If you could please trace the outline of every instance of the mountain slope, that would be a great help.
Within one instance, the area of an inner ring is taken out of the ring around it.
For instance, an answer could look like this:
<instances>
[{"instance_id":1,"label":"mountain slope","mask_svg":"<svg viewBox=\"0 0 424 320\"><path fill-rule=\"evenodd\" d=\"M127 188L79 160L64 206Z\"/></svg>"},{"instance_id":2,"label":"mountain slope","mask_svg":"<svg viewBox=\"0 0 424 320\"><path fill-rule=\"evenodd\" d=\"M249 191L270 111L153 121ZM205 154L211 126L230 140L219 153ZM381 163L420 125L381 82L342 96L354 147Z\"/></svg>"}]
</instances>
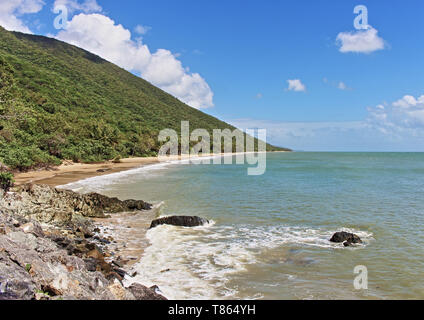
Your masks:
<instances>
[{"instance_id":1,"label":"mountain slope","mask_svg":"<svg viewBox=\"0 0 424 320\"><path fill-rule=\"evenodd\" d=\"M160 147L157 137L160 130L170 128L180 132L181 121L189 121L191 129L204 128L211 133L213 129L235 129L234 127L189 106L140 78L99 57L77 47L49 38L6 31L0 27L0 161L13 168L22 170L48 164L58 164L63 159L88 162L107 160L119 157L156 155ZM268 145L268 150L281 150Z\"/></svg>"}]
</instances>

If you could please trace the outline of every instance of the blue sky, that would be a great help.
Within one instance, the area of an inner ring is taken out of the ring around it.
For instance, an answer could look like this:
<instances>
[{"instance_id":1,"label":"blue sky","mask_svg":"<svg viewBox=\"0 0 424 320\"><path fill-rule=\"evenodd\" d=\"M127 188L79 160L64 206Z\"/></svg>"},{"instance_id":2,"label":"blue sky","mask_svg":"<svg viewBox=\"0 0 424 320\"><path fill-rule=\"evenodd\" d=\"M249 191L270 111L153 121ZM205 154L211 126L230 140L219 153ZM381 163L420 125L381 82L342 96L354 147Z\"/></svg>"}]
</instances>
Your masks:
<instances>
[{"instance_id":1,"label":"blue sky","mask_svg":"<svg viewBox=\"0 0 424 320\"><path fill-rule=\"evenodd\" d=\"M138 75L203 111L243 128L254 127L267 128L269 142L299 150L357 151L424 151L424 43L422 36L424 29L424 3L420 0L408 0L400 2L332 0L312 1L267 1L231 0L227 1L157 0L152 1L70 0L0 0L0 24L11 29L52 36L92 51ZM57 15L52 12L53 5L66 5L69 11L67 31L54 29L53 21ZM353 12L356 5L365 5L368 10L368 30L355 30L353 23L356 16ZM349 40L354 43L335 41L341 33ZM134 55L129 62L124 50L134 50ZM366 33L374 30L376 35L368 34L370 42L363 44ZM290 91L288 80L296 81ZM12 1L14 6L5 6Z\"/></svg>"}]
</instances>

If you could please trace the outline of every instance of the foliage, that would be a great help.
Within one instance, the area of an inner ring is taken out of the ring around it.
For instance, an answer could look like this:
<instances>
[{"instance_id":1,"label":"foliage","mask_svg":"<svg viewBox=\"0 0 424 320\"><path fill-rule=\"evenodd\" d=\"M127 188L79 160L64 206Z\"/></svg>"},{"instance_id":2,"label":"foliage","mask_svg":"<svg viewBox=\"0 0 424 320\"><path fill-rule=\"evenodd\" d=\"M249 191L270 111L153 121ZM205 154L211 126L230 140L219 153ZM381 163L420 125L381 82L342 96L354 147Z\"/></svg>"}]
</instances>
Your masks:
<instances>
[{"instance_id":1,"label":"foliage","mask_svg":"<svg viewBox=\"0 0 424 320\"><path fill-rule=\"evenodd\" d=\"M179 133L181 121L190 121L191 129L202 128L207 129L211 134L213 129L227 129L235 130L232 126L189 106L140 78L86 51L62 42L49 38L7 31L0 27L0 161L7 165L12 169L25 170L41 166L55 165L66 159L81 162L94 162L134 156L156 156L161 146L157 138L159 131L166 128L174 129ZM282 150L269 145L267 150Z\"/></svg>"},{"instance_id":2,"label":"foliage","mask_svg":"<svg viewBox=\"0 0 424 320\"><path fill-rule=\"evenodd\" d=\"M0 172L0 188L6 192L8 192L10 189L14 184L14 177L12 173L8 172Z\"/></svg>"}]
</instances>

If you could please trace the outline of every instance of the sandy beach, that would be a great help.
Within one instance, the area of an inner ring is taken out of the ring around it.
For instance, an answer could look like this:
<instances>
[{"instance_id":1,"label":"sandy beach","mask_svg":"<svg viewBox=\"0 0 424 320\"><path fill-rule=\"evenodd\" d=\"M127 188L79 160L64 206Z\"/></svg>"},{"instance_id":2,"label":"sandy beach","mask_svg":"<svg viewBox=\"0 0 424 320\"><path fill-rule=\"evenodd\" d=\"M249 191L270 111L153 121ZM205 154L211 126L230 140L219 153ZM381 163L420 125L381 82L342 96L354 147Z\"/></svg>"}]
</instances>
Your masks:
<instances>
[{"instance_id":1,"label":"sandy beach","mask_svg":"<svg viewBox=\"0 0 424 320\"><path fill-rule=\"evenodd\" d=\"M148 158L131 158L123 159L118 163L114 163L111 161L93 164L89 164L75 163L71 161L64 161L60 166L47 170L45 169L15 174L15 185L20 185L30 183L45 184L51 186L58 186L74 182L91 177L109 174L132 169L134 168L159 162L158 158L152 157Z\"/></svg>"},{"instance_id":2,"label":"sandy beach","mask_svg":"<svg viewBox=\"0 0 424 320\"><path fill-rule=\"evenodd\" d=\"M59 166L49 169L43 169L15 174L15 184L17 186L29 183L43 184L55 187L75 182L92 177L105 175L128 170L153 164L160 162L158 157L136 157L130 158L121 159L119 163L115 163L111 161L91 164L77 163L70 161L65 161ZM166 158L166 161L184 160L190 157L188 156L171 156ZM196 157L191 156L190 158L217 156L224 156L225 154L204 154ZM230 155L238 155L238 153L234 153Z\"/></svg>"}]
</instances>

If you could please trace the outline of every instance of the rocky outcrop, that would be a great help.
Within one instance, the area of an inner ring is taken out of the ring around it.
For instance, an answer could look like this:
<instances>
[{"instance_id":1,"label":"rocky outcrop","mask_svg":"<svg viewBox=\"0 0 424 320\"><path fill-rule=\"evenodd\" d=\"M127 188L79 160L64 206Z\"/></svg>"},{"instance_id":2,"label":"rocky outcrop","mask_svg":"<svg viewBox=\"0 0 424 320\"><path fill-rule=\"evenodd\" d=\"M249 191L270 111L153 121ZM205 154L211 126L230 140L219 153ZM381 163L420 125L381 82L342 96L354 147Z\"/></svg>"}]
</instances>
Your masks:
<instances>
[{"instance_id":1,"label":"rocky outcrop","mask_svg":"<svg viewBox=\"0 0 424 320\"><path fill-rule=\"evenodd\" d=\"M29 300L38 298L45 299L69 298L76 299L112 299L116 298L108 288L110 281L100 271L90 272L86 266L84 260L76 256L69 255L65 250L58 247L54 241L44 236L44 232L39 230L40 226L35 221L28 221L22 227L15 223L14 218L3 212L0 215L0 226L4 231L0 236L0 298L5 299L16 299Z\"/></svg>"},{"instance_id":2,"label":"rocky outcrop","mask_svg":"<svg viewBox=\"0 0 424 320\"><path fill-rule=\"evenodd\" d=\"M362 241L359 236L356 235L352 233L344 232L338 232L334 234L330 240L331 242L338 243L342 243L342 241L345 247L346 247L350 246L354 244L358 244L362 243Z\"/></svg>"},{"instance_id":3,"label":"rocky outcrop","mask_svg":"<svg viewBox=\"0 0 424 320\"><path fill-rule=\"evenodd\" d=\"M102 238L101 230L95 227L88 217L105 217L105 214L150 209L150 205L142 201L130 200L124 201L95 194L82 195L69 191L64 191L44 186L32 186L28 185L13 193L0 195L0 300L50 300L55 299L76 300L118 300L161 299L155 290L136 285L131 289L123 287L123 279L129 276L124 269L124 265L120 258L115 258L114 253L109 251L110 241Z\"/></svg>"},{"instance_id":4,"label":"rocky outcrop","mask_svg":"<svg viewBox=\"0 0 424 320\"><path fill-rule=\"evenodd\" d=\"M30 217L40 222L52 224L63 225L82 217L97 218L105 218L109 214L124 212L144 210L148 210L153 207L144 201L136 200L128 200L122 201L116 198L110 198L96 193L84 194L79 194L72 191L56 189L48 186L30 185L25 185L13 193L8 193L0 198L0 206L15 214Z\"/></svg>"},{"instance_id":5,"label":"rocky outcrop","mask_svg":"<svg viewBox=\"0 0 424 320\"><path fill-rule=\"evenodd\" d=\"M166 217L158 219L152 221L150 228L154 228L160 225L165 225L163 224L178 226L187 227L191 227L202 226L208 223L209 223L209 221L203 218L198 217L194 216L169 216L171 217Z\"/></svg>"}]
</instances>

